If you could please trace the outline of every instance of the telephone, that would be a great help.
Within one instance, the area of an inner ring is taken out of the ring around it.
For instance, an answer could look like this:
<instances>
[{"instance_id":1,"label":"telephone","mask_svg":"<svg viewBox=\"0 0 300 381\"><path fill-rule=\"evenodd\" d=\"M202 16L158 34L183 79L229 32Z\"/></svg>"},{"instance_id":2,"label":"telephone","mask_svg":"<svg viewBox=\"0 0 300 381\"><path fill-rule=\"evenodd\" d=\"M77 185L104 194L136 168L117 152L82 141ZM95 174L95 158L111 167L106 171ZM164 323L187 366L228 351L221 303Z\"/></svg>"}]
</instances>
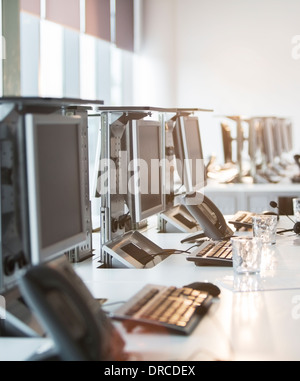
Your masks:
<instances>
[{"instance_id":1,"label":"telephone","mask_svg":"<svg viewBox=\"0 0 300 381\"><path fill-rule=\"evenodd\" d=\"M209 238L213 240L225 240L230 238L234 234L230 227L227 224L222 213L217 207L209 198L204 195L197 192L193 192L186 195L183 199L183 203L190 213L200 225L203 231L199 236L200 237L192 236L195 238L201 238L205 237ZM186 241L192 239L191 235Z\"/></svg>"},{"instance_id":2,"label":"telephone","mask_svg":"<svg viewBox=\"0 0 300 381\"><path fill-rule=\"evenodd\" d=\"M30 268L20 280L20 290L23 297L49 335L53 340L57 349L59 361L115 361L124 360L126 356L123 350L125 345L124 341L109 319L102 310L99 303L94 299L87 288L64 256L53 261Z\"/></svg>"}]
</instances>

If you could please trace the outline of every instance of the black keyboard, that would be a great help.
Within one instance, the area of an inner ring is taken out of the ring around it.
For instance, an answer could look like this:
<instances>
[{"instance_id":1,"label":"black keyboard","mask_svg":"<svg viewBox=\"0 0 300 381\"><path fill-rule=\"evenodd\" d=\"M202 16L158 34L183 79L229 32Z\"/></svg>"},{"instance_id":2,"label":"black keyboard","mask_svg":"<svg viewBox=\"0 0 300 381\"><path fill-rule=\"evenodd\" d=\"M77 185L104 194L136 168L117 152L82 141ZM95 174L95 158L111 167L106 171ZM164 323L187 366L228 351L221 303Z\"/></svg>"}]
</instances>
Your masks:
<instances>
[{"instance_id":1,"label":"black keyboard","mask_svg":"<svg viewBox=\"0 0 300 381\"><path fill-rule=\"evenodd\" d=\"M253 225L252 220L252 218L257 214L253 213L244 211L238 211L230 221L228 221L229 223L234 225L236 227L235 228L239 229L243 227L249 229L251 229Z\"/></svg>"},{"instance_id":2,"label":"black keyboard","mask_svg":"<svg viewBox=\"0 0 300 381\"><path fill-rule=\"evenodd\" d=\"M129 325L133 327L141 325L164 328L170 331L187 335L193 331L203 316L207 311L211 304L213 297L209 292L188 287L179 288L154 285L147 285L115 312L111 316L113 319L126 321L126 325Z\"/></svg>"},{"instance_id":3,"label":"black keyboard","mask_svg":"<svg viewBox=\"0 0 300 381\"><path fill-rule=\"evenodd\" d=\"M187 260L194 262L198 266L211 266L232 267L232 249L231 242L227 240L222 241L207 241L205 242L191 253L186 256Z\"/></svg>"}]
</instances>

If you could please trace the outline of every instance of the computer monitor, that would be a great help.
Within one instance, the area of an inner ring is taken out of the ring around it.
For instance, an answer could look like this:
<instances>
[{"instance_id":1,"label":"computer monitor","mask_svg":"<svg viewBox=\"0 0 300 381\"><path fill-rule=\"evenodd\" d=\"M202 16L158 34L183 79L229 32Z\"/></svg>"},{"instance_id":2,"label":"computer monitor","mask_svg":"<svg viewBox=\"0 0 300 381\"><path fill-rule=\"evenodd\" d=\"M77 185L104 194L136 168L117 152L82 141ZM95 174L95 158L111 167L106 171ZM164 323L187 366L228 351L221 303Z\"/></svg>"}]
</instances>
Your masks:
<instances>
[{"instance_id":1,"label":"computer monitor","mask_svg":"<svg viewBox=\"0 0 300 381\"><path fill-rule=\"evenodd\" d=\"M191 192L203 188L206 184L206 176L200 131L199 121L197 117L191 116L182 116L177 119L177 123L173 135L176 160L178 173L181 180L185 187L187 192Z\"/></svg>"},{"instance_id":2,"label":"computer monitor","mask_svg":"<svg viewBox=\"0 0 300 381\"><path fill-rule=\"evenodd\" d=\"M278 118L277 118L273 120L273 134L274 150L274 156L280 158L284 152L284 146L282 132L282 127L281 120Z\"/></svg>"},{"instance_id":3,"label":"computer monitor","mask_svg":"<svg viewBox=\"0 0 300 381\"><path fill-rule=\"evenodd\" d=\"M253 117L248 120L249 125L248 140L248 152L250 160L250 174L253 179L254 184L260 181L259 180L258 173L263 161L264 148L263 145L263 139L262 135L263 133L262 128L263 130L263 125L262 120L258 117Z\"/></svg>"},{"instance_id":4,"label":"computer monitor","mask_svg":"<svg viewBox=\"0 0 300 381\"><path fill-rule=\"evenodd\" d=\"M160 121L146 120L131 121L130 138L130 159L129 168L131 172L131 177L129 178L128 185L129 208L133 222L137 223L163 211L164 207L164 200L162 188L162 167L161 167L163 155L162 150L162 126Z\"/></svg>"},{"instance_id":5,"label":"computer monitor","mask_svg":"<svg viewBox=\"0 0 300 381\"><path fill-rule=\"evenodd\" d=\"M256 117L249 119L249 124L248 145L248 151L251 161L256 163L257 165L257 156L261 156L262 146L263 145L262 132L263 125L260 118L254 118Z\"/></svg>"},{"instance_id":6,"label":"computer monitor","mask_svg":"<svg viewBox=\"0 0 300 381\"><path fill-rule=\"evenodd\" d=\"M233 140L231 134L231 129L229 125L225 123L221 123L221 129L223 146L224 158L224 162L225 164L234 162L233 161L232 156L233 156L232 151L232 142Z\"/></svg>"},{"instance_id":7,"label":"computer monitor","mask_svg":"<svg viewBox=\"0 0 300 381\"><path fill-rule=\"evenodd\" d=\"M69 117L56 114L44 115L26 114L25 119L26 152L28 183L29 220L31 255L31 260L33 265L52 260L66 251L85 242L86 236L84 175L82 168L82 149L80 143L80 135L82 120L80 116Z\"/></svg>"},{"instance_id":8,"label":"computer monitor","mask_svg":"<svg viewBox=\"0 0 300 381\"><path fill-rule=\"evenodd\" d=\"M274 142L273 123L273 118L269 117L262 119L262 127L263 145L263 149L265 156L266 164L273 164L276 155Z\"/></svg>"},{"instance_id":9,"label":"computer monitor","mask_svg":"<svg viewBox=\"0 0 300 381\"><path fill-rule=\"evenodd\" d=\"M286 121L286 131L288 144L287 147L288 152L291 152L294 148L293 131L293 125L291 121Z\"/></svg>"},{"instance_id":10,"label":"computer monitor","mask_svg":"<svg viewBox=\"0 0 300 381\"><path fill-rule=\"evenodd\" d=\"M282 145L283 151L284 153L288 153L292 151L293 149L293 141L292 124L290 120L283 118L281 119L280 120L280 124L282 139Z\"/></svg>"}]
</instances>

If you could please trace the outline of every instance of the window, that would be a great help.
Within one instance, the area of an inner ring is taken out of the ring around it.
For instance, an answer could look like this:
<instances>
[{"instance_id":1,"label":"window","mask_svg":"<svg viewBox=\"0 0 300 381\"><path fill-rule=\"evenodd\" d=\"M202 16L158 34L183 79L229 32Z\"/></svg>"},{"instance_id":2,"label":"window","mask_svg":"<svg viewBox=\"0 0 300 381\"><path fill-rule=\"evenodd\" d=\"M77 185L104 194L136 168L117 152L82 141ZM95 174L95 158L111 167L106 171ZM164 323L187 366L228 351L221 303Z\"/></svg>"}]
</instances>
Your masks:
<instances>
[{"instance_id":1,"label":"window","mask_svg":"<svg viewBox=\"0 0 300 381\"><path fill-rule=\"evenodd\" d=\"M115 25L116 29L115 33L116 37L116 43L117 47L126 50L130 51L134 51L134 17L133 0L116 0L116 23Z\"/></svg>"},{"instance_id":2,"label":"window","mask_svg":"<svg viewBox=\"0 0 300 381\"><path fill-rule=\"evenodd\" d=\"M128 104L133 97L133 74L134 28L134 0L20 0L21 10L20 22L21 26L20 38L21 42L21 96L41 96L79 98L103 100L107 104Z\"/></svg>"},{"instance_id":3,"label":"window","mask_svg":"<svg viewBox=\"0 0 300 381\"><path fill-rule=\"evenodd\" d=\"M85 13L86 33L99 38L107 41L111 41L110 3L110 0L85 0Z\"/></svg>"},{"instance_id":4,"label":"window","mask_svg":"<svg viewBox=\"0 0 300 381\"><path fill-rule=\"evenodd\" d=\"M40 8L40 0L21 0L20 2L20 6L21 10L31 13L35 15L40 16L41 9Z\"/></svg>"},{"instance_id":5,"label":"window","mask_svg":"<svg viewBox=\"0 0 300 381\"><path fill-rule=\"evenodd\" d=\"M80 0L46 0L46 19L65 26L78 30L80 30Z\"/></svg>"}]
</instances>

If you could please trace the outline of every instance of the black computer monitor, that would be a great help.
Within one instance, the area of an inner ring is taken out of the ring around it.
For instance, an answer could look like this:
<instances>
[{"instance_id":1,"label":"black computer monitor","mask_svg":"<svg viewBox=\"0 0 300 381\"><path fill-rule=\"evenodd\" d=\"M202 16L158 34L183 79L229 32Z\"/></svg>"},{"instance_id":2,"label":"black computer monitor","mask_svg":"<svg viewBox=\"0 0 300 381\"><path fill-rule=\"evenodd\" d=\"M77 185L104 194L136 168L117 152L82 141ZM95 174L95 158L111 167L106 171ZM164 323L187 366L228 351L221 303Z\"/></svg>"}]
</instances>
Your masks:
<instances>
[{"instance_id":1,"label":"black computer monitor","mask_svg":"<svg viewBox=\"0 0 300 381\"><path fill-rule=\"evenodd\" d=\"M147 218L163 211L164 207L164 200L162 188L162 160L163 156L162 149L162 126L160 121L146 120L140 120L131 122L130 137L130 158L129 169L131 173L128 183L128 202L132 220L134 223L138 223Z\"/></svg>"},{"instance_id":2,"label":"black computer monitor","mask_svg":"<svg viewBox=\"0 0 300 381\"><path fill-rule=\"evenodd\" d=\"M69 117L55 114L49 115L40 115L26 114L25 119L26 153L28 184L29 220L31 259L33 265L52 260L66 251L84 242L86 238L85 204L84 173L82 165L82 151L80 140L82 118L78 116Z\"/></svg>"},{"instance_id":3,"label":"black computer monitor","mask_svg":"<svg viewBox=\"0 0 300 381\"><path fill-rule=\"evenodd\" d=\"M199 121L197 117L191 116L184 116L178 118L173 134L175 153L178 173L181 180L185 187L187 192L191 192L203 188L206 184L206 173L203 154L200 130Z\"/></svg>"}]
</instances>

